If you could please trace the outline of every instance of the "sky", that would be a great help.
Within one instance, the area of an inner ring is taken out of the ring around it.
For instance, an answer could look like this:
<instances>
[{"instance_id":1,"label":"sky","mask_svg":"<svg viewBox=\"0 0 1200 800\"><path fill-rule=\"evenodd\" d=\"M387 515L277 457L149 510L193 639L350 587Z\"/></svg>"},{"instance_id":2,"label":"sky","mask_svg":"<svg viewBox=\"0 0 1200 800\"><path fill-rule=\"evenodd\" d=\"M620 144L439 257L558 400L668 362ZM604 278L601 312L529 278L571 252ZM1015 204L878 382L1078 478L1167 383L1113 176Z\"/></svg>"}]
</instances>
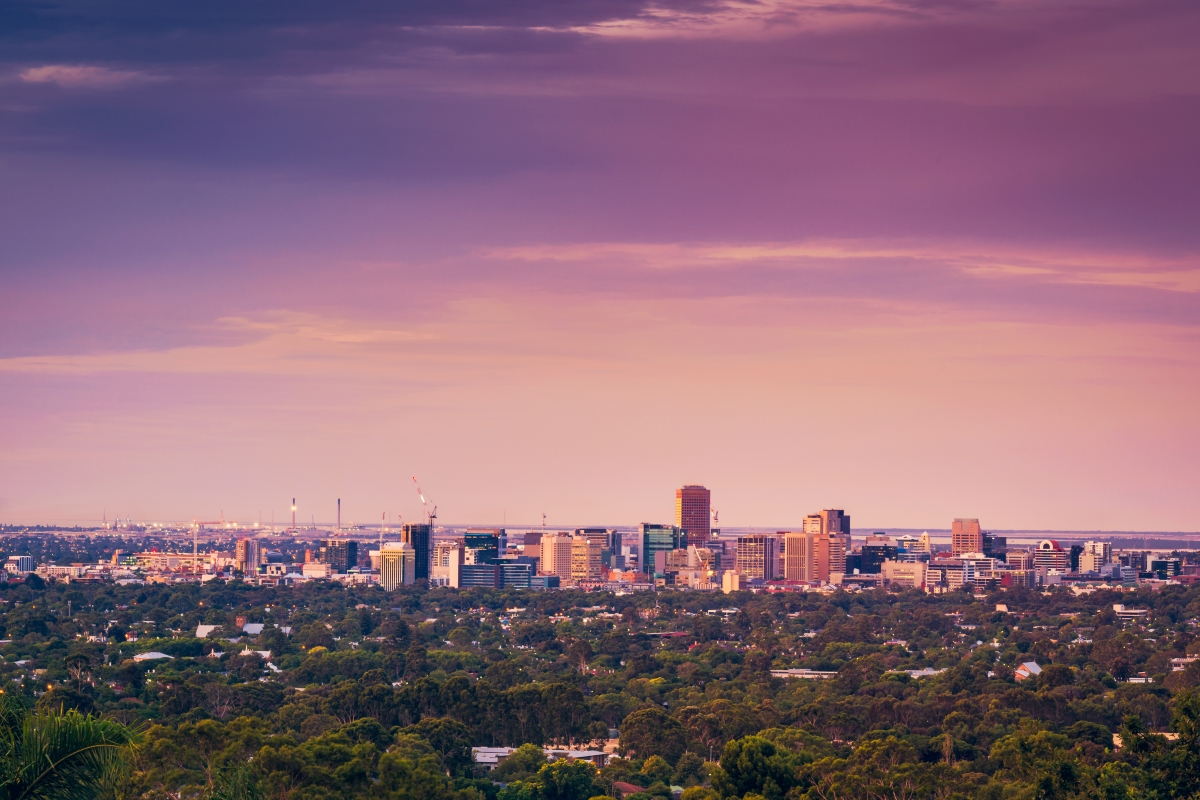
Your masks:
<instances>
[{"instance_id":1,"label":"sky","mask_svg":"<svg viewBox=\"0 0 1200 800\"><path fill-rule=\"evenodd\" d=\"M147 0L14 0L0 5L0 522L72 522L108 519L283 521L295 496L300 519L332 520L341 497L344 523L419 518L415 475L444 523L587 525L671 521L677 486L708 485L722 525L791 527L819 508L844 508L857 526L948 528L953 517L978 517L988 529L1200 530L1200 6L1191 0L761 0L450 0L164 4Z\"/></svg>"}]
</instances>

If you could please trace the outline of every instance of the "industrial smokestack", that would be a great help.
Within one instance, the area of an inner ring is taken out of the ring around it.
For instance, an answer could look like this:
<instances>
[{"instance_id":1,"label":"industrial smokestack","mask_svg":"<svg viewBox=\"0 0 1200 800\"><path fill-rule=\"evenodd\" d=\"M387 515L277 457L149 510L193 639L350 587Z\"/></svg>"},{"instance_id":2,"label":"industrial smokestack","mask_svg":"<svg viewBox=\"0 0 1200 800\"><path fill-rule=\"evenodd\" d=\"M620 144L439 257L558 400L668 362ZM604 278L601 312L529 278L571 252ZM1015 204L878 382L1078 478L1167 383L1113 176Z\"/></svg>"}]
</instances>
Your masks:
<instances>
[{"instance_id":1,"label":"industrial smokestack","mask_svg":"<svg viewBox=\"0 0 1200 800\"><path fill-rule=\"evenodd\" d=\"M337 524L336 529L339 534L341 530L341 502L339 497L337 503Z\"/></svg>"}]
</instances>

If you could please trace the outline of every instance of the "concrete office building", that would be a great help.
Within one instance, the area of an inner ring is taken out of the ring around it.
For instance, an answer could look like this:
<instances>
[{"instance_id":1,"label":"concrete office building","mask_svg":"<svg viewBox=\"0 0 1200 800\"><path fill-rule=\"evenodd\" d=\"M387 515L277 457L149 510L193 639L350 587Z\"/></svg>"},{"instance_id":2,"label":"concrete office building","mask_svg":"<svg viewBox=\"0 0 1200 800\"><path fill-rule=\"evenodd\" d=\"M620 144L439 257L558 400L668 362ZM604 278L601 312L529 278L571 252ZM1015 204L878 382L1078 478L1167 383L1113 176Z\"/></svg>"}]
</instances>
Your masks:
<instances>
[{"instance_id":1,"label":"concrete office building","mask_svg":"<svg viewBox=\"0 0 1200 800\"><path fill-rule=\"evenodd\" d=\"M524 534L521 550L524 556L533 558L540 559L541 549L541 543L542 531L529 531Z\"/></svg>"},{"instance_id":2,"label":"concrete office building","mask_svg":"<svg viewBox=\"0 0 1200 800\"><path fill-rule=\"evenodd\" d=\"M1070 552L1062 548L1057 540L1043 540L1033 552L1033 562L1036 569L1044 573L1051 570L1063 573L1069 572L1071 568L1071 561Z\"/></svg>"},{"instance_id":3,"label":"concrete office building","mask_svg":"<svg viewBox=\"0 0 1200 800\"><path fill-rule=\"evenodd\" d=\"M541 544L539 564L539 573L545 575L551 575L559 577L561 584L569 584L572 578L572 559L573 537L560 533L546 534L541 537Z\"/></svg>"},{"instance_id":4,"label":"concrete office building","mask_svg":"<svg viewBox=\"0 0 1200 800\"><path fill-rule=\"evenodd\" d=\"M415 582L416 563L416 555L415 550L408 542L390 543L382 544L380 551L380 582L385 591L392 591L402 585L409 585Z\"/></svg>"},{"instance_id":5,"label":"concrete office building","mask_svg":"<svg viewBox=\"0 0 1200 800\"><path fill-rule=\"evenodd\" d=\"M881 566L880 572L885 585L898 587L926 589L928 563L919 561L907 562L885 561Z\"/></svg>"},{"instance_id":6,"label":"concrete office building","mask_svg":"<svg viewBox=\"0 0 1200 800\"><path fill-rule=\"evenodd\" d=\"M774 580L776 576L777 553L778 539L774 536L759 535L753 536L739 537L737 541L737 552L735 564L736 571L744 577L752 579Z\"/></svg>"},{"instance_id":7,"label":"concrete office building","mask_svg":"<svg viewBox=\"0 0 1200 800\"><path fill-rule=\"evenodd\" d=\"M239 538L236 543L234 565L235 569L247 575L257 572L260 562L259 546L256 540L244 538Z\"/></svg>"},{"instance_id":8,"label":"concrete office building","mask_svg":"<svg viewBox=\"0 0 1200 800\"><path fill-rule=\"evenodd\" d=\"M698 485L686 485L676 491L675 525L686 533L690 542L704 544L711 536L711 493L706 487Z\"/></svg>"},{"instance_id":9,"label":"concrete office building","mask_svg":"<svg viewBox=\"0 0 1200 800\"><path fill-rule=\"evenodd\" d=\"M574 531L574 536L584 538L596 544L600 549L601 564L605 567L612 567L612 556L618 552L620 544L620 535L606 528L581 528Z\"/></svg>"},{"instance_id":10,"label":"concrete office building","mask_svg":"<svg viewBox=\"0 0 1200 800\"><path fill-rule=\"evenodd\" d=\"M464 549L460 540L439 542L434 546L429 580L431 585L446 586L453 588L460 588L460 569L464 564L465 559Z\"/></svg>"},{"instance_id":11,"label":"concrete office building","mask_svg":"<svg viewBox=\"0 0 1200 800\"><path fill-rule=\"evenodd\" d=\"M984 549L983 533L980 527L979 520L974 518L956 518L952 525L952 545L951 554L956 557L966 553L982 553Z\"/></svg>"},{"instance_id":12,"label":"concrete office building","mask_svg":"<svg viewBox=\"0 0 1200 800\"><path fill-rule=\"evenodd\" d=\"M1078 571L1082 573L1087 572L1100 572L1100 568L1112 562L1112 547L1110 542L1094 541L1086 541L1079 556Z\"/></svg>"},{"instance_id":13,"label":"concrete office building","mask_svg":"<svg viewBox=\"0 0 1200 800\"><path fill-rule=\"evenodd\" d=\"M846 573L846 557L851 548L850 517L839 509L827 509L805 517L802 532L811 538L807 554L809 561L806 571L809 576L808 580L831 581L831 575Z\"/></svg>"},{"instance_id":14,"label":"concrete office building","mask_svg":"<svg viewBox=\"0 0 1200 800\"><path fill-rule=\"evenodd\" d=\"M789 581L810 581L815 580L814 572L815 560L813 553L817 537L803 531L786 531L779 534L782 543L783 553L783 566L782 579Z\"/></svg>"},{"instance_id":15,"label":"concrete office building","mask_svg":"<svg viewBox=\"0 0 1200 800\"><path fill-rule=\"evenodd\" d=\"M598 540L581 536L574 536L571 540L571 561L570 572L571 582L576 586L586 582L598 582L602 580L602 553L604 549Z\"/></svg>"},{"instance_id":16,"label":"concrete office building","mask_svg":"<svg viewBox=\"0 0 1200 800\"><path fill-rule=\"evenodd\" d=\"M501 560L496 562L475 564L465 564L461 567L460 580L460 588L532 588L533 565Z\"/></svg>"},{"instance_id":17,"label":"concrete office building","mask_svg":"<svg viewBox=\"0 0 1200 800\"><path fill-rule=\"evenodd\" d=\"M340 574L346 574L350 568L358 566L358 542L353 540L336 538L332 539L321 540L318 558L319 562L330 566L333 572Z\"/></svg>"},{"instance_id":18,"label":"concrete office building","mask_svg":"<svg viewBox=\"0 0 1200 800\"><path fill-rule=\"evenodd\" d=\"M1020 570L1031 571L1035 569L1034 558L1032 553L1027 550L1015 550L1007 553L1007 563L1010 569L1015 570Z\"/></svg>"},{"instance_id":19,"label":"concrete office building","mask_svg":"<svg viewBox=\"0 0 1200 800\"><path fill-rule=\"evenodd\" d=\"M5 566L5 571L10 574L24 575L33 572L35 568L34 562L32 557L27 555L16 555L8 557Z\"/></svg>"}]
</instances>

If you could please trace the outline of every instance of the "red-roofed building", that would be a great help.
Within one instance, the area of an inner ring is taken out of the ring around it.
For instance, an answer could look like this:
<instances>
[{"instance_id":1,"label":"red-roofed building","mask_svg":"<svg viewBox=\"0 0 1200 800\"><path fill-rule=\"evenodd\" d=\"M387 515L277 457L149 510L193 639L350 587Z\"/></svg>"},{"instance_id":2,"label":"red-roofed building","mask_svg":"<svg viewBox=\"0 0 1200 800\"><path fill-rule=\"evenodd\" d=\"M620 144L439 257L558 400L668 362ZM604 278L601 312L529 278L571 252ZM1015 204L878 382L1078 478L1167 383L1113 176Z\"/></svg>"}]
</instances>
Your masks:
<instances>
[{"instance_id":1,"label":"red-roofed building","mask_svg":"<svg viewBox=\"0 0 1200 800\"><path fill-rule=\"evenodd\" d=\"M1068 573L1071 568L1071 558L1069 550L1064 550L1056 540L1043 540L1033 552L1034 567L1040 571L1054 570L1061 573Z\"/></svg>"}]
</instances>

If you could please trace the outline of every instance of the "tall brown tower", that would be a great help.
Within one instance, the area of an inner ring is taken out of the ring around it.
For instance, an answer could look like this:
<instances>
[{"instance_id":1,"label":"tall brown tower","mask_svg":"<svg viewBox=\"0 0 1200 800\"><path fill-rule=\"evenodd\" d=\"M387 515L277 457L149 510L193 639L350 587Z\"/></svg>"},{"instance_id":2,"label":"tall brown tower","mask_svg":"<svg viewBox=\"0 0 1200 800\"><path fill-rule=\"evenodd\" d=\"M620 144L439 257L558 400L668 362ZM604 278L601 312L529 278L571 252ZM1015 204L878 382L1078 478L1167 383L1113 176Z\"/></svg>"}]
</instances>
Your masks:
<instances>
[{"instance_id":1,"label":"tall brown tower","mask_svg":"<svg viewBox=\"0 0 1200 800\"><path fill-rule=\"evenodd\" d=\"M676 497L675 525L687 532L687 543L701 546L709 539L711 534L710 519L710 491L701 485L687 485L677 490Z\"/></svg>"},{"instance_id":2,"label":"tall brown tower","mask_svg":"<svg viewBox=\"0 0 1200 800\"><path fill-rule=\"evenodd\" d=\"M983 553L983 536L978 518L957 518L953 521L952 530L952 555L957 556L967 553Z\"/></svg>"}]
</instances>

